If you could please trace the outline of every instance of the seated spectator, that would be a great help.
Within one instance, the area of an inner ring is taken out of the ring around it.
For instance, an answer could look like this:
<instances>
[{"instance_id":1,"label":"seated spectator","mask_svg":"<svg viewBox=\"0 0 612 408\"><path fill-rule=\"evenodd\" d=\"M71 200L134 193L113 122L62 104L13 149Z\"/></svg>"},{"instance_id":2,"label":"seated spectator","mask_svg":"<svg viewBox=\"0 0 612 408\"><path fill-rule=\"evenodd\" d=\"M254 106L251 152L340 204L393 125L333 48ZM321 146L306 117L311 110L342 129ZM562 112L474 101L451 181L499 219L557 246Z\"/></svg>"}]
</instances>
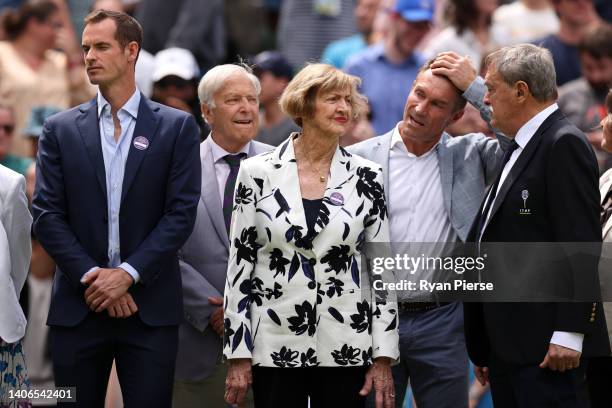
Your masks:
<instances>
[{"instance_id":1,"label":"seated spectator","mask_svg":"<svg viewBox=\"0 0 612 408\"><path fill-rule=\"evenodd\" d=\"M159 52L155 55L152 76L153 85L152 100L192 114L202 129L203 124L197 99L197 81L200 71L195 58L189 50L180 48L169 48Z\"/></svg>"},{"instance_id":2,"label":"seated spectator","mask_svg":"<svg viewBox=\"0 0 612 408\"><path fill-rule=\"evenodd\" d=\"M612 156L601 149L602 134L601 129L594 130L606 115L605 101L608 91L612 85L612 25L605 23L601 23L587 32L578 46L582 76L575 80L569 82L559 88L559 94L558 105L568 118L572 122L589 137L591 143L595 148L601 170L604 170L612 165Z\"/></svg>"},{"instance_id":3,"label":"seated spectator","mask_svg":"<svg viewBox=\"0 0 612 408\"><path fill-rule=\"evenodd\" d=\"M572 80L579 78L581 74L578 49L578 45L584 36L584 33L591 27L599 22L599 18L596 12L593 4L593 0L551 0L560 22L559 31L534 42L534 44L547 48L552 54L555 67L557 85L560 86Z\"/></svg>"},{"instance_id":4,"label":"seated spectator","mask_svg":"<svg viewBox=\"0 0 612 408\"><path fill-rule=\"evenodd\" d=\"M13 110L6 106L0 105L0 165L4 166L12 170L25 176L28 170L33 164L33 159L18 156L10 153L13 143L15 128L15 120Z\"/></svg>"},{"instance_id":5,"label":"seated spectator","mask_svg":"<svg viewBox=\"0 0 612 408\"><path fill-rule=\"evenodd\" d=\"M345 69L348 73L361 78L362 82L360 91L368 98L371 112L371 122L376 134L380 135L390 130L402 119L406 99L419 68L425 61L424 57L415 50L421 41L430 29L434 13L434 0L398 0L391 12L388 29L381 44L375 44L352 56L347 62Z\"/></svg>"},{"instance_id":6,"label":"seated spectator","mask_svg":"<svg viewBox=\"0 0 612 408\"><path fill-rule=\"evenodd\" d=\"M482 57L489 50L497 47L501 44L502 33L491 25L493 13L498 5L498 0L448 0L445 12L446 19L452 24L443 30L430 40L425 47L425 53L428 58L434 58L439 52L453 51L461 55L468 55L476 67L480 66Z\"/></svg>"},{"instance_id":7,"label":"seated spectator","mask_svg":"<svg viewBox=\"0 0 612 408\"><path fill-rule=\"evenodd\" d=\"M500 40L502 46L511 45L533 41L554 33L559 30L559 20L551 4L550 0L518 0L511 3L503 5L496 9L493 15L493 26L497 27L503 36Z\"/></svg>"},{"instance_id":8,"label":"seated spectator","mask_svg":"<svg viewBox=\"0 0 612 408\"><path fill-rule=\"evenodd\" d=\"M94 95L93 89L86 79L81 48L75 41L64 41L75 36L64 32L60 10L54 1L44 0L35 2L26 2L18 11L7 11L3 23L8 40L0 43L0 100L13 107L16 121L15 138L12 153L26 156L30 154L28 142L21 137L32 108L38 106L51 106L62 110L89 99ZM55 51L55 47L59 47L65 52Z\"/></svg>"},{"instance_id":9,"label":"seated spectator","mask_svg":"<svg viewBox=\"0 0 612 408\"><path fill-rule=\"evenodd\" d=\"M279 99L289 82L293 77L293 70L286 59L278 52L270 51L266 51L257 55L254 60L254 73L260 81L261 85L261 91L259 96L260 108L260 123L259 130L255 139L260 142L274 146L278 146L282 142L287 139L292 132L300 131L300 127L296 125L294 121L283 113L278 102Z\"/></svg>"},{"instance_id":10,"label":"seated spectator","mask_svg":"<svg viewBox=\"0 0 612 408\"><path fill-rule=\"evenodd\" d=\"M380 0L359 0L355 8L354 13L356 23L359 33L330 43L325 49L321 58L322 62L328 63L338 68L343 68L348 57L366 48L374 42L373 27L374 23L380 4Z\"/></svg>"}]
</instances>

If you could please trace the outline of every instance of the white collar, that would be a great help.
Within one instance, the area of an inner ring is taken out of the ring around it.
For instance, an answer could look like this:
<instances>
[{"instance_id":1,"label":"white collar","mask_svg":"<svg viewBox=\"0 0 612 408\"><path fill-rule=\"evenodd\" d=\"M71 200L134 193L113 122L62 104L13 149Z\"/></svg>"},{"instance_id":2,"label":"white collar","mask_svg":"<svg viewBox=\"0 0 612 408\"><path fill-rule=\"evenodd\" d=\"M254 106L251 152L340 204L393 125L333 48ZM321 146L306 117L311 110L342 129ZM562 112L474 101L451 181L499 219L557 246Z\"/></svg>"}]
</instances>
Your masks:
<instances>
[{"instance_id":1,"label":"white collar","mask_svg":"<svg viewBox=\"0 0 612 408\"><path fill-rule=\"evenodd\" d=\"M542 124L552 113L558 109L558 105L554 103L538 113L534 116L528 121L518 130L514 139L517 144L518 144L523 150L537 130Z\"/></svg>"},{"instance_id":2,"label":"white collar","mask_svg":"<svg viewBox=\"0 0 612 408\"><path fill-rule=\"evenodd\" d=\"M119 110L124 110L128 113L136 120L140 103L141 97L140 91L136 88L135 92L132 95L126 102ZM110 106L110 104L104 97L98 89L97 96L97 103L98 119L102 113L103 109L108 105Z\"/></svg>"},{"instance_id":3,"label":"white collar","mask_svg":"<svg viewBox=\"0 0 612 408\"><path fill-rule=\"evenodd\" d=\"M228 152L220 146L215 142L212 136L212 131L208 136L207 140L209 140L210 145L214 163L216 163L221 160L227 155L233 155L237 154L242 153L248 154L251 142L250 141L244 145L240 151L236 153L232 153Z\"/></svg>"},{"instance_id":4,"label":"white collar","mask_svg":"<svg viewBox=\"0 0 612 408\"><path fill-rule=\"evenodd\" d=\"M438 141L431 149L422 155L418 156L408 150L405 145L400 133L399 128L399 124L402 122L398 122L393 131L391 138L390 149L392 150L395 146L399 146L399 148L405 151L409 157L417 157L421 158L429 156L432 152L436 151L442 137Z\"/></svg>"}]
</instances>

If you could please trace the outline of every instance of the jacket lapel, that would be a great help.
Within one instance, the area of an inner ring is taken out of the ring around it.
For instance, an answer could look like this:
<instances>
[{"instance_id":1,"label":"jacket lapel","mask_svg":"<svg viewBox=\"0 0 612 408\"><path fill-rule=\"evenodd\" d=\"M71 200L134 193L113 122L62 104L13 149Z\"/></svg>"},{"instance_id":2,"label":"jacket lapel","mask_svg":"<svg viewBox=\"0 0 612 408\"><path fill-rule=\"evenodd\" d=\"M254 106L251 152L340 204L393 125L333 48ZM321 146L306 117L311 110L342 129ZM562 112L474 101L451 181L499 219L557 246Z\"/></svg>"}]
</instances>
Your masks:
<instances>
[{"instance_id":1,"label":"jacket lapel","mask_svg":"<svg viewBox=\"0 0 612 408\"><path fill-rule=\"evenodd\" d=\"M315 227L315 237L329 224L340 211L344 211L351 215L344 206L348 204L355 189L358 176L356 172L357 168L354 165L351 154L347 152L344 148L338 147L333 157L330 169L331 176L328 181L324 195L323 202L329 214L323 207L320 212Z\"/></svg>"},{"instance_id":2,"label":"jacket lapel","mask_svg":"<svg viewBox=\"0 0 612 408\"><path fill-rule=\"evenodd\" d=\"M76 120L76 124L86 148L95 171L96 177L103 192L105 202L107 196L105 170L100 137L99 122L97 112L97 103L95 98L88 103L79 108L81 113Z\"/></svg>"},{"instance_id":3,"label":"jacket lapel","mask_svg":"<svg viewBox=\"0 0 612 408\"><path fill-rule=\"evenodd\" d=\"M373 161L381 165L383 172L383 177L384 187L387 205L389 205L390 188L389 187L389 165L390 153L391 141L393 130L386 134L377 138L379 142L375 145L373 155Z\"/></svg>"},{"instance_id":4,"label":"jacket lapel","mask_svg":"<svg viewBox=\"0 0 612 408\"><path fill-rule=\"evenodd\" d=\"M279 211L275 214L270 215L275 218L285 216L291 225L300 227L304 234L306 234L307 228L303 206L296 161L294 153L293 144L294 133L287 140L279 145L274 151L271 156L270 162L273 168L267 175L271 186L273 186L274 198L279 206Z\"/></svg>"},{"instance_id":5,"label":"jacket lapel","mask_svg":"<svg viewBox=\"0 0 612 408\"><path fill-rule=\"evenodd\" d=\"M160 107L150 107L148 101L144 96L141 96L137 119L133 134L132 143L131 141L125 168L122 190L122 196L121 201L123 201L133 182L144 157L152 146L159 122L159 116L155 113ZM133 141L138 136L145 137L149 143L149 147L142 150L135 148Z\"/></svg>"},{"instance_id":6,"label":"jacket lapel","mask_svg":"<svg viewBox=\"0 0 612 408\"><path fill-rule=\"evenodd\" d=\"M202 177L201 198L212 222L214 228L226 247L229 248L229 240L224 221L221 201L218 189L216 173L212 153L210 146L210 135L201 145L200 152L202 167Z\"/></svg>"},{"instance_id":7,"label":"jacket lapel","mask_svg":"<svg viewBox=\"0 0 612 408\"><path fill-rule=\"evenodd\" d=\"M451 215L451 198L453 178L453 158L452 151L448 148L446 144L450 137L447 133L443 133L440 140L437 150L440 176L444 204L447 214Z\"/></svg>"},{"instance_id":8,"label":"jacket lapel","mask_svg":"<svg viewBox=\"0 0 612 408\"><path fill-rule=\"evenodd\" d=\"M280 207L278 216L286 216L290 224L297 227L301 227L301 231L306 234L307 226L300 187L296 161L293 146L293 136L276 148L272 154L271 164L274 168L268 175L270 185L276 187L273 194ZM357 179L356 168L351 159L351 155L342 148L338 147L333 157L330 169L331 176L328 181L324 194L323 201L325 208L321 208L315 224L313 239L323 230L340 211L346 211L345 204L349 203L351 197L355 190Z\"/></svg>"},{"instance_id":9,"label":"jacket lapel","mask_svg":"<svg viewBox=\"0 0 612 408\"><path fill-rule=\"evenodd\" d=\"M508 192L514 183L518 178L531 159L538 146L541 141L543 135L550 127L553 123L560 119L562 114L560 110L556 110L541 125L527 144L512 167L506 178L501 186L495 199L491 213L487 225L491 221L503 202ZM501 168L500 172L504 170Z\"/></svg>"}]
</instances>

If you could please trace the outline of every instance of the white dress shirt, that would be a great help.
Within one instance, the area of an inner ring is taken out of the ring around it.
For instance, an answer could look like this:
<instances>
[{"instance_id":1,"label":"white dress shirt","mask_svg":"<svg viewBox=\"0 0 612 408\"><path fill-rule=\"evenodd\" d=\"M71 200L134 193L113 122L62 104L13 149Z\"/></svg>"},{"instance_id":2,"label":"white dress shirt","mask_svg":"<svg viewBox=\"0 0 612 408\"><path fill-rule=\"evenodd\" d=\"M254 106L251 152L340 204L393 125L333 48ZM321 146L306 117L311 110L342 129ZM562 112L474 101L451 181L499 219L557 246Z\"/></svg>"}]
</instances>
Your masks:
<instances>
[{"instance_id":1,"label":"white dress shirt","mask_svg":"<svg viewBox=\"0 0 612 408\"><path fill-rule=\"evenodd\" d=\"M498 193L514 164L518 159L520 155L537 130L550 115L558 109L558 105L554 103L537 114L522 126L518 131L514 139L519 146L512 154L509 160L503 169L496 193L496 198ZM581 352L584 334L569 332L555 331L551 339L550 343L558 345ZM494 206L495 200L491 203L483 232L488 223L491 212Z\"/></svg>"},{"instance_id":2,"label":"white dress shirt","mask_svg":"<svg viewBox=\"0 0 612 408\"><path fill-rule=\"evenodd\" d=\"M416 256L424 255L430 257L440 256L456 241L457 237L444 204L437 151L439 144L437 144L420 157L408 151L396 126L392 135L389 162L389 200L388 207L390 219L390 236L393 249L401 254L408 250L411 255ZM427 271L419 270L410 279L423 279L431 281L433 271ZM416 291L412 291L401 295L405 299L415 300L427 294Z\"/></svg>"},{"instance_id":3,"label":"white dress shirt","mask_svg":"<svg viewBox=\"0 0 612 408\"><path fill-rule=\"evenodd\" d=\"M243 147L238 153L232 153L228 152L217 144L210 133L208 137L210 142L212 156L213 156L216 179L218 187L219 196L222 206L225 187L230 171L230 166L223 158L227 155L235 155L241 153L245 153L247 158L251 143L249 142L243 146Z\"/></svg>"}]
</instances>

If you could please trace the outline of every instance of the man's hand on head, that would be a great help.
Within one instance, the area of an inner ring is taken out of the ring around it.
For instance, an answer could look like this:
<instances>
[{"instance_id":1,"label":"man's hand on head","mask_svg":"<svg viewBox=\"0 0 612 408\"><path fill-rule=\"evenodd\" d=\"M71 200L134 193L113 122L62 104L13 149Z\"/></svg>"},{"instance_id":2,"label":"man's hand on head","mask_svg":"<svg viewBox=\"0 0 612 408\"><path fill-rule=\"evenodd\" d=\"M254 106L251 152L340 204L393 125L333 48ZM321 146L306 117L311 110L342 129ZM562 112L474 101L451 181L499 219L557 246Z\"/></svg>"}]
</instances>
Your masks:
<instances>
[{"instance_id":1,"label":"man's hand on head","mask_svg":"<svg viewBox=\"0 0 612 408\"><path fill-rule=\"evenodd\" d=\"M465 56L463 57L453 52L443 52L438 54L431 66L431 70L434 74L446 76L457 88L463 92L467 90L470 85L477 77L477 71L469 57Z\"/></svg>"},{"instance_id":2,"label":"man's hand on head","mask_svg":"<svg viewBox=\"0 0 612 408\"><path fill-rule=\"evenodd\" d=\"M100 268L88 273L81 282L89 287L85 291L85 299L87 304L90 309L98 313L104 310L112 304L123 295L127 292L128 288L135 282L130 274L121 268Z\"/></svg>"}]
</instances>

